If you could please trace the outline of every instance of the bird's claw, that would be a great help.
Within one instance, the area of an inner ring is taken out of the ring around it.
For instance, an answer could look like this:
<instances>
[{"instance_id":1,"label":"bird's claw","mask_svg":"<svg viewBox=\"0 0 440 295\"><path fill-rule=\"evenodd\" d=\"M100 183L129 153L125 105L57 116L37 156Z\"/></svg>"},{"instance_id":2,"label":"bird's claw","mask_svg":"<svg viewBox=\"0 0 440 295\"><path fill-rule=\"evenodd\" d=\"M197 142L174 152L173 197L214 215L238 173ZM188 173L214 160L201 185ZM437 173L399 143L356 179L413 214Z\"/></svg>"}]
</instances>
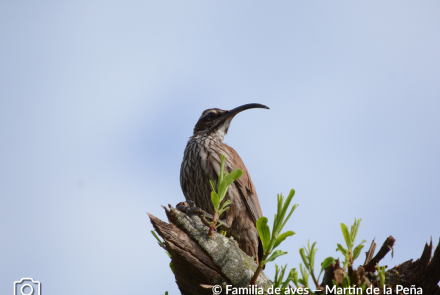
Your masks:
<instances>
[{"instance_id":1,"label":"bird's claw","mask_svg":"<svg viewBox=\"0 0 440 295\"><path fill-rule=\"evenodd\" d=\"M188 215L195 214L199 216L204 224L209 227L211 226L211 223L213 219L213 216L195 205L196 204L192 201L188 201L184 202L181 202L176 205L176 208L180 210L182 212ZM229 224L225 221L218 219L217 222L220 223L224 223L221 225L225 228L230 228ZM209 219L210 221L206 220Z\"/></svg>"},{"instance_id":2,"label":"bird's claw","mask_svg":"<svg viewBox=\"0 0 440 295\"><path fill-rule=\"evenodd\" d=\"M188 207L196 207L195 202L191 201L193 200L189 200L185 202L190 206Z\"/></svg>"}]
</instances>

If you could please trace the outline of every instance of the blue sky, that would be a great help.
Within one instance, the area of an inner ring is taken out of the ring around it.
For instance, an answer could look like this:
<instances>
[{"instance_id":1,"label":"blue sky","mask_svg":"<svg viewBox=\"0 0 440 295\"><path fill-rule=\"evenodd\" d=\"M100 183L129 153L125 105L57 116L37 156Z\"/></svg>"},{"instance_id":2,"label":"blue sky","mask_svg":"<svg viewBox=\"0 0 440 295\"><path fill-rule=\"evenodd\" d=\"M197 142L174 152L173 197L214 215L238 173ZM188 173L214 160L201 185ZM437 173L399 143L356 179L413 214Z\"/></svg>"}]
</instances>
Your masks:
<instances>
[{"instance_id":1,"label":"blue sky","mask_svg":"<svg viewBox=\"0 0 440 295\"><path fill-rule=\"evenodd\" d=\"M275 212L276 194L296 189L295 202L301 204L285 228L297 232L280 247L290 253L276 262L297 268L300 261L298 249L310 240L318 242L317 262L331 255L337 257L336 243L341 243L340 222L351 224L355 218L363 218L358 238L381 243L391 234L397 239L393 258L389 257L381 263L391 266L420 256L425 242L439 240L440 116L440 3L436 1L255 1L93 1L44 2L3 1L0 5L0 190L0 293L12 292L12 283L26 276L42 282L43 294L164 294L179 294L168 266L169 259L155 243L146 211L165 219L161 205L175 204L183 200L179 182L179 171L185 145L201 112L210 107L230 109L245 103L258 102L269 106L271 110L249 110L235 117L224 141L235 148L249 169L265 215L271 218ZM268 265L266 273L273 277L274 265Z\"/></svg>"}]
</instances>

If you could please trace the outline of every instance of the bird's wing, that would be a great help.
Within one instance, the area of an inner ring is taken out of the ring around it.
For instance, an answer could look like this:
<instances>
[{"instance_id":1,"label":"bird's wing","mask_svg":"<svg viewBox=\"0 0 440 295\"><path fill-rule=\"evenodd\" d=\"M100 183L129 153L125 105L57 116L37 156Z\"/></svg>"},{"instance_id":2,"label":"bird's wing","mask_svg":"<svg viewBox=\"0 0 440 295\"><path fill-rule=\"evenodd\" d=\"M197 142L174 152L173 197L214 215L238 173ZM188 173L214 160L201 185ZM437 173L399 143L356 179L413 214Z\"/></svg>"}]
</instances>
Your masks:
<instances>
[{"instance_id":1,"label":"bird's wing","mask_svg":"<svg viewBox=\"0 0 440 295\"><path fill-rule=\"evenodd\" d=\"M261 208L257 194L248 171L242 160L236 151L232 147L225 145L224 145L226 149L229 155L229 160L232 165L232 169L242 169L243 173L240 178L235 181L235 183L240 192L240 194L248 210L251 214L252 218L255 223L259 218L263 216Z\"/></svg>"}]
</instances>

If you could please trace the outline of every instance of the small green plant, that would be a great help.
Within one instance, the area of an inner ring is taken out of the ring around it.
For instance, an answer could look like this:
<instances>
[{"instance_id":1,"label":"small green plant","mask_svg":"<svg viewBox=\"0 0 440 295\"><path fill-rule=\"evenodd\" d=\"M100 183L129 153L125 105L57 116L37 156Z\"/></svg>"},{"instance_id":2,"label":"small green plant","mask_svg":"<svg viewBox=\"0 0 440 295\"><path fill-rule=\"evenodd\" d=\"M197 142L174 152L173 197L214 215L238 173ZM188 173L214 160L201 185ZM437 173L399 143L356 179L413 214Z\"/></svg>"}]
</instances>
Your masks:
<instances>
[{"instance_id":1,"label":"small green plant","mask_svg":"<svg viewBox=\"0 0 440 295\"><path fill-rule=\"evenodd\" d=\"M321 265L321 270L317 279L314 273L314 266L315 256L317 249L315 248L316 242L310 246L310 242L308 242L307 247L305 246L299 250L304 266L300 262L300 272L303 277L296 281L292 280L297 288L305 287L310 289L309 284L309 275L310 275L317 290L323 290L319 284L320 277L325 269L331 265L337 263L333 257L329 257L324 260ZM345 257L344 268L353 264L353 262L359 255L364 246L362 244L366 242L364 239L358 246L353 249L360 224L361 219L357 220L356 219L349 232L348 228L345 224L341 223L341 228L347 248L344 248L341 244L337 244L338 248L336 250L341 252ZM335 286L344 288L345 287L356 286L352 285L348 276L344 276L342 283L338 286L334 280L333 283ZM366 287L366 282L361 287L364 291ZM312 295L314 293L309 290Z\"/></svg>"},{"instance_id":2,"label":"small green plant","mask_svg":"<svg viewBox=\"0 0 440 295\"><path fill-rule=\"evenodd\" d=\"M216 189L214 181L210 179L210 183L212 188L211 197L212 202L214 206L214 211L213 220L211 226L209 230L208 235L212 237L216 228L222 225L222 223L217 225L217 221L223 212L227 211L231 207L226 207L231 203L229 199L222 204L224 198L227 192L229 186L242 175L243 171L240 169L236 169L229 173L225 172L224 173L225 156L222 154L220 170L218 177L218 192Z\"/></svg>"},{"instance_id":3,"label":"small green plant","mask_svg":"<svg viewBox=\"0 0 440 295\"><path fill-rule=\"evenodd\" d=\"M304 287L310 289L308 281L309 279L309 275L306 268L300 263L300 271L302 276L303 277L298 280L303 286ZM298 285L297 287L299 287Z\"/></svg>"},{"instance_id":4,"label":"small green plant","mask_svg":"<svg viewBox=\"0 0 440 295\"><path fill-rule=\"evenodd\" d=\"M159 238L154 230L151 231L151 232L154 237L155 237L159 244L162 248L166 249L165 243ZM172 260L169 264L170 267L173 273L174 273L174 270ZM170 260L171 258L171 256L169 252L167 251L164 252L169 256Z\"/></svg>"},{"instance_id":5,"label":"small green plant","mask_svg":"<svg viewBox=\"0 0 440 295\"><path fill-rule=\"evenodd\" d=\"M345 270L348 266L352 266L355 259L357 259L363 247L366 240L363 240L358 246L354 247L356 238L360 225L361 219L355 219L354 223L349 231L347 226L343 223L341 223L341 229L347 248L344 248L341 244L337 244L337 248L336 251L340 251L345 256L345 260L343 264ZM342 290L345 290L342 288L355 287L360 287L362 291L361 293L364 294L366 287L366 281L361 286L357 286L355 282L351 282L350 277L345 275L340 285L339 286L334 279L333 282L334 285Z\"/></svg>"},{"instance_id":6,"label":"small green plant","mask_svg":"<svg viewBox=\"0 0 440 295\"><path fill-rule=\"evenodd\" d=\"M355 242L361 219L355 220L354 223L351 227L351 231L348 231L348 227L343 223L341 223L341 229L347 248L344 248L341 244L337 244L337 248L336 251L340 251L345 256L345 260L343 264L344 269L350 265L352 266L354 261L360 254L366 240L364 240L357 246L353 249Z\"/></svg>"},{"instance_id":7,"label":"small green plant","mask_svg":"<svg viewBox=\"0 0 440 295\"><path fill-rule=\"evenodd\" d=\"M321 265L321 270L317 279L314 273L314 266L315 256L317 249L315 248L316 242L314 242L311 247L308 241L307 246L305 246L299 250L302 259L304 263L304 269L300 263L300 269L302 274L302 278L298 281L306 287L309 288L308 283L308 276L307 271L311 276L313 281L317 289L321 289L319 282L321 275L326 268L332 264L335 264L335 259L332 257L327 257Z\"/></svg>"},{"instance_id":8,"label":"small green plant","mask_svg":"<svg viewBox=\"0 0 440 295\"><path fill-rule=\"evenodd\" d=\"M295 234L292 230L281 234L281 231L292 214L298 205L298 204L293 205L288 215L286 216L288 210L292 199L295 193L295 192L292 188L285 202L282 194L277 195L277 214L275 214L273 226L272 235L268 224L268 220L265 216L258 218L256 225L263 247L263 255L259 264L249 284L254 285L262 269L267 262L274 261L278 257L287 253L280 250L274 251L286 238Z\"/></svg>"},{"instance_id":9,"label":"small green plant","mask_svg":"<svg viewBox=\"0 0 440 295\"><path fill-rule=\"evenodd\" d=\"M276 288L280 288L281 290L281 294L291 294L287 292L287 289L289 289L289 282L291 281L298 282L298 276L297 272L295 268L291 269L285 281L283 281L283 280L287 266L287 264L283 267L282 265L280 270L277 264L275 264L275 273L274 286L273 284L274 289Z\"/></svg>"},{"instance_id":10,"label":"small green plant","mask_svg":"<svg viewBox=\"0 0 440 295\"><path fill-rule=\"evenodd\" d=\"M383 288L385 283L385 277L386 269L385 271L386 266L384 266L380 267L378 263L376 266L376 269L379 277L380 287Z\"/></svg>"}]
</instances>

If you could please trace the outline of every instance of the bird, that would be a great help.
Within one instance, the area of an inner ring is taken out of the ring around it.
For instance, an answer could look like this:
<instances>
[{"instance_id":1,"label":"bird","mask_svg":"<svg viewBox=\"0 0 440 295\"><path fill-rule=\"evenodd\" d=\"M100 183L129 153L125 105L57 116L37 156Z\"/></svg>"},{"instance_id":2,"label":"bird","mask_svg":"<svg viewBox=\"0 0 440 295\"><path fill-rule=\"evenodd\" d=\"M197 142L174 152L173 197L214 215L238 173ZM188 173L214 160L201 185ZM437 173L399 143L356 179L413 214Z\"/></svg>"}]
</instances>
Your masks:
<instances>
[{"instance_id":1,"label":"bird","mask_svg":"<svg viewBox=\"0 0 440 295\"><path fill-rule=\"evenodd\" d=\"M258 265L263 254L262 244L256 226L257 220L263 216L256 190L247 168L238 154L234 149L223 142L224 138L228 131L232 120L237 114L243 111L256 108L270 109L266 106L256 103L249 103L230 110L225 110L214 108L203 111L194 128L193 134L189 139L185 148L180 173L180 185L186 200L194 202L196 206L208 213L213 214L214 212L211 196L212 189L209 181L213 180L216 186L219 173L222 155L226 156L224 169L228 173L236 169L241 169L243 173L228 189L224 201L231 200L230 209L226 211L219 217L227 222L229 227L226 231L226 236L234 238L238 243L240 249L253 258Z\"/></svg>"}]
</instances>

